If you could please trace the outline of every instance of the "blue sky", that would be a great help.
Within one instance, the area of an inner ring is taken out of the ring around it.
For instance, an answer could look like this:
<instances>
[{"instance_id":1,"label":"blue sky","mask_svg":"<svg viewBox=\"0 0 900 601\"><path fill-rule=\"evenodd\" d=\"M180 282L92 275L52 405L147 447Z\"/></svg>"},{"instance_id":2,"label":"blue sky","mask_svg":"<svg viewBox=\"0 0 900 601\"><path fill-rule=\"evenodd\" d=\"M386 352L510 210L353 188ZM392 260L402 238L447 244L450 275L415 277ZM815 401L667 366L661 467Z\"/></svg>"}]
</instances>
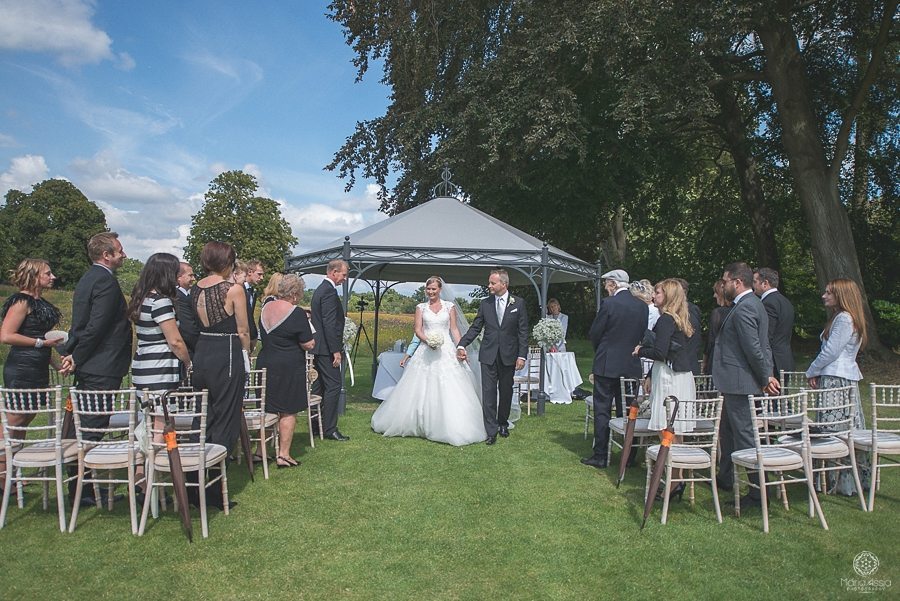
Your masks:
<instances>
[{"instance_id":1,"label":"blue sky","mask_svg":"<svg viewBox=\"0 0 900 601\"><path fill-rule=\"evenodd\" d=\"M11 187L29 192L33 184L52 177L67 178L105 211L110 228L120 233L127 255L143 260L155 251L181 253L191 222L212 179L224 170L241 169L258 177L261 194L277 200L300 242L297 250L308 250L382 219L372 185L362 181L348 194L334 173L322 170L358 122L384 113L390 91L379 83L381 69L370 72L362 83L355 83L356 72L339 26L325 17L327 3L308 0L293 2L174 1L0 0L0 195Z\"/></svg>"}]
</instances>

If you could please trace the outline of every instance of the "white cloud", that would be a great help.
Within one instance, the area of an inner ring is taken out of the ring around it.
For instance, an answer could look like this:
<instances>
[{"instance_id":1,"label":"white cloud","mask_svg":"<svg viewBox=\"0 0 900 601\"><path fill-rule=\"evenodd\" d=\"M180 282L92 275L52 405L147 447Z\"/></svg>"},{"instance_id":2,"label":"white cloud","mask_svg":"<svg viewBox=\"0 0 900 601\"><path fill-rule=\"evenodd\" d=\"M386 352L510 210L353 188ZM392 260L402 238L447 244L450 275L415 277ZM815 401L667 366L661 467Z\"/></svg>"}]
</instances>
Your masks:
<instances>
[{"instance_id":1,"label":"white cloud","mask_svg":"<svg viewBox=\"0 0 900 601\"><path fill-rule=\"evenodd\" d=\"M54 54L62 65L70 66L116 59L111 49L112 41L105 32L95 27L91 21L94 11L94 2L82 0L0 0L0 49Z\"/></svg>"},{"instance_id":2,"label":"white cloud","mask_svg":"<svg viewBox=\"0 0 900 601\"><path fill-rule=\"evenodd\" d=\"M27 155L20 157L12 158L9 169L0 176L0 189L4 193L10 189L16 189L25 192L30 192L33 185L47 179L49 170L43 156L37 155Z\"/></svg>"},{"instance_id":3,"label":"white cloud","mask_svg":"<svg viewBox=\"0 0 900 601\"><path fill-rule=\"evenodd\" d=\"M238 85L251 85L260 81L263 77L263 69L255 62L245 59L232 59L213 55L207 49L183 56L185 61L232 80Z\"/></svg>"},{"instance_id":4,"label":"white cloud","mask_svg":"<svg viewBox=\"0 0 900 601\"><path fill-rule=\"evenodd\" d=\"M130 71L136 67L136 63L132 56L126 52L118 53L116 64L116 68L117 68L123 71Z\"/></svg>"},{"instance_id":5,"label":"white cloud","mask_svg":"<svg viewBox=\"0 0 900 601\"><path fill-rule=\"evenodd\" d=\"M1 133L0 134L0 147L14 147L19 145L16 140L13 136Z\"/></svg>"}]
</instances>

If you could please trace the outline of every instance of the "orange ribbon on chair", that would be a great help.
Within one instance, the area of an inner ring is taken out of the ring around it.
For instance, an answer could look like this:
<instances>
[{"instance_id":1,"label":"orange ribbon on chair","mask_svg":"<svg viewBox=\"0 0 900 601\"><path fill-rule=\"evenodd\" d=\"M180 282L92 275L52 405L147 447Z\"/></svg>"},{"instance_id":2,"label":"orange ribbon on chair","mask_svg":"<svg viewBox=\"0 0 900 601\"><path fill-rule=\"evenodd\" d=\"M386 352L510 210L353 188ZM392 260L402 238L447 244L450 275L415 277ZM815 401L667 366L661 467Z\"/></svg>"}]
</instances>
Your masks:
<instances>
[{"instance_id":1,"label":"orange ribbon on chair","mask_svg":"<svg viewBox=\"0 0 900 601\"><path fill-rule=\"evenodd\" d=\"M71 413L73 410L72 399L71 394L69 394L66 399L65 407L65 411Z\"/></svg>"},{"instance_id":2,"label":"orange ribbon on chair","mask_svg":"<svg viewBox=\"0 0 900 601\"><path fill-rule=\"evenodd\" d=\"M178 446L176 438L176 431L170 431L163 434L166 445L167 451L171 451L177 448Z\"/></svg>"},{"instance_id":3,"label":"orange ribbon on chair","mask_svg":"<svg viewBox=\"0 0 900 601\"><path fill-rule=\"evenodd\" d=\"M675 436L674 432L667 430L663 430L661 434L661 446L670 447L673 441Z\"/></svg>"},{"instance_id":4,"label":"orange ribbon on chair","mask_svg":"<svg viewBox=\"0 0 900 601\"><path fill-rule=\"evenodd\" d=\"M630 407L629 405L628 418L629 420L633 421L637 419L639 411L639 407L636 405L631 405Z\"/></svg>"}]
</instances>

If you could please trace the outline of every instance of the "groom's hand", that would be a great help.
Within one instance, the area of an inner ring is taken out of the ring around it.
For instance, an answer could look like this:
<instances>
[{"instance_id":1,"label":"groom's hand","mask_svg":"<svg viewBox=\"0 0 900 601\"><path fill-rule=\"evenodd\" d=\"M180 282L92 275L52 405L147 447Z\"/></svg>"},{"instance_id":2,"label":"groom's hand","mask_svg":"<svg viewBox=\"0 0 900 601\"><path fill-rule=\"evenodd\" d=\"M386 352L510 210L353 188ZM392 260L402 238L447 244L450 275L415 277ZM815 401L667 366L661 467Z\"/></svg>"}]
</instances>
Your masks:
<instances>
[{"instance_id":1,"label":"groom's hand","mask_svg":"<svg viewBox=\"0 0 900 601\"><path fill-rule=\"evenodd\" d=\"M467 359L467 354L465 349L463 348L458 348L457 351L457 357L458 361L466 361Z\"/></svg>"},{"instance_id":2,"label":"groom's hand","mask_svg":"<svg viewBox=\"0 0 900 601\"><path fill-rule=\"evenodd\" d=\"M518 358L515 365L515 371L519 371L523 369L525 365L525 359L521 358Z\"/></svg>"}]
</instances>

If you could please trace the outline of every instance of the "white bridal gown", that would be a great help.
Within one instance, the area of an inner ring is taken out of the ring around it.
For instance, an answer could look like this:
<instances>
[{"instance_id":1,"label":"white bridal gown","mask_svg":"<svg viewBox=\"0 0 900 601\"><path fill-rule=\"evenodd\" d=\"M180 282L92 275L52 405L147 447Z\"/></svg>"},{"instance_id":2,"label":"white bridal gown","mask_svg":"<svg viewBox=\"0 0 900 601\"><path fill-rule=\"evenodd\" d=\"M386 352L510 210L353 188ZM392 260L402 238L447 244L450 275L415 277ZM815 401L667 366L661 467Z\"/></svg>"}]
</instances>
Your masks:
<instances>
[{"instance_id":1,"label":"white bridal gown","mask_svg":"<svg viewBox=\"0 0 900 601\"><path fill-rule=\"evenodd\" d=\"M420 304L425 335L438 331L443 337L443 344L434 350L423 341L413 357L407 364L402 377L390 395L375 412L371 421L373 430L386 436L420 437L457 446L480 442L486 439L481 402L477 396L475 376L467 363L456 360L456 349L449 332L450 310L452 303L442 300L440 312L435 313L429 309L427 303Z\"/></svg>"}]
</instances>

